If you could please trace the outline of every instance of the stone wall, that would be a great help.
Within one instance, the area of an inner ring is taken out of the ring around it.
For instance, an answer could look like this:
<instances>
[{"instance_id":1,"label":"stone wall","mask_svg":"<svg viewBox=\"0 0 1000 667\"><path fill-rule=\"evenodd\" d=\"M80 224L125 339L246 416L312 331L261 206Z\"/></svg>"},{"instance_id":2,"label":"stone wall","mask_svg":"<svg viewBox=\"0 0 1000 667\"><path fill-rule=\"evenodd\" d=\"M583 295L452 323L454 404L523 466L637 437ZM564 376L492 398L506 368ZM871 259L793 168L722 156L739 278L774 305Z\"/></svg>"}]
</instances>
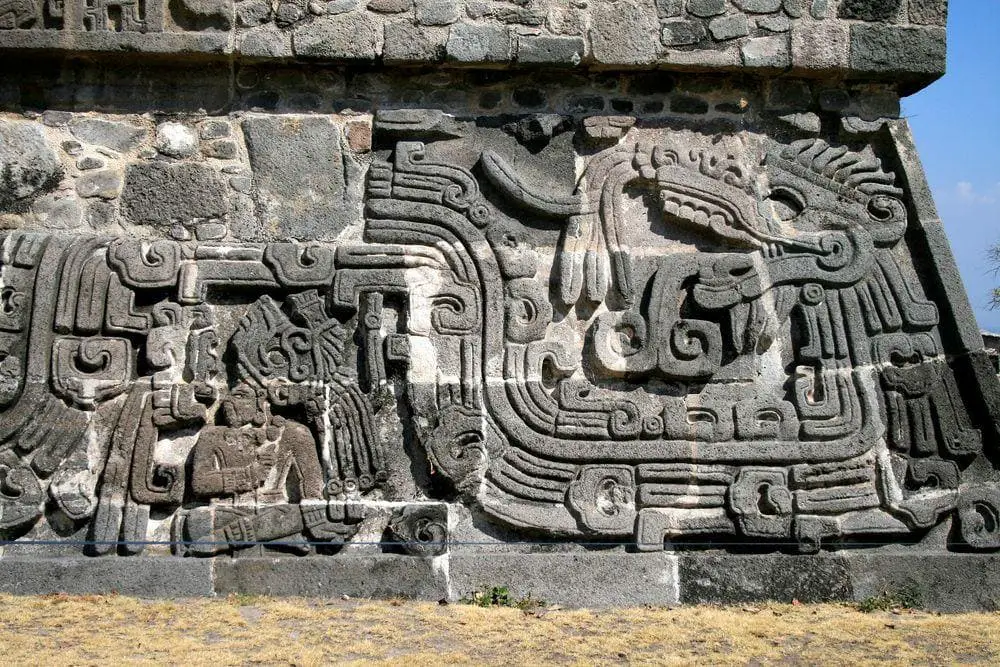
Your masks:
<instances>
[{"instance_id":1,"label":"stone wall","mask_svg":"<svg viewBox=\"0 0 1000 667\"><path fill-rule=\"evenodd\" d=\"M552 597L613 604L769 596L850 597L906 570L932 590L944 585L927 574L945 561L979 605L993 557L964 554L1000 548L997 384L927 189L898 99L942 72L944 1L727 0L450 2L424 1L54 3L0 4L0 46L10 73L0 81L0 224L5 229L0 274L0 522L6 590L46 590L79 577L95 590L119 585L133 571L157 594L231 590L460 596L479 586L529 579Z\"/></svg>"}]
</instances>

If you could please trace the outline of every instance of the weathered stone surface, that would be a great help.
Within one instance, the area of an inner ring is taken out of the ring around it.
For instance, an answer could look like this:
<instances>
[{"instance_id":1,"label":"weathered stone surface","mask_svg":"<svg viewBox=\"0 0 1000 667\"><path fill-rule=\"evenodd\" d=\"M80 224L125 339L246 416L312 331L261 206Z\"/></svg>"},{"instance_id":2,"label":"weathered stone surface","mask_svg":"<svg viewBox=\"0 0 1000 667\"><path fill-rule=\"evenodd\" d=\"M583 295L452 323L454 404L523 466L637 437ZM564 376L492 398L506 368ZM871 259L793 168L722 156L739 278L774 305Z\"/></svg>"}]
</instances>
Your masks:
<instances>
[{"instance_id":1,"label":"weathered stone surface","mask_svg":"<svg viewBox=\"0 0 1000 667\"><path fill-rule=\"evenodd\" d=\"M847 26L834 22L824 23L810 31L804 30L794 25L791 32L791 55L793 66L818 70L846 70L849 64L850 34Z\"/></svg>"},{"instance_id":2,"label":"weathered stone surface","mask_svg":"<svg viewBox=\"0 0 1000 667\"><path fill-rule=\"evenodd\" d=\"M62 175L61 165L52 147L41 130L33 123L25 121L0 121L0 186L0 211L29 202L41 192L55 187Z\"/></svg>"},{"instance_id":3,"label":"weathered stone surface","mask_svg":"<svg viewBox=\"0 0 1000 667\"><path fill-rule=\"evenodd\" d=\"M863 72L897 72L900 62L905 62L909 71L937 75L944 72L945 33L943 28L903 28L859 24L851 26L850 37L850 67Z\"/></svg>"},{"instance_id":4,"label":"weathered stone surface","mask_svg":"<svg viewBox=\"0 0 1000 667\"><path fill-rule=\"evenodd\" d=\"M129 123L90 117L77 117L69 125L72 134L83 142L106 147L119 152L127 152L136 148L145 137L148 132L143 128Z\"/></svg>"},{"instance_id":5,"label":"weathered stone surface","mask_svg":"<svg viewBox=\"0 0 1000 667\"><path fill-rule=\"evenodd\" d=\"M318 59L352 59L373 60L381 54L383 41L381 26L369 15L362 13L349 13L330 16L323 16L308 24L295 29L292 38L293 53L298 57Z\"/></svg>"},{"instance_id":6,"label":"weathered stone surface","mask_svg":"<svg viewBox=\"0 0 1000 667\"><path fill-rule=\"evenodd\" d=\"M782 4L781 0L733 0L734 4L739 8L747 12L754 13L769 13L778 11Z\"/></svg>"},{"instance_id":7,"label":"weathered stone surface","mask_svg":"<svg viewBox=\"0 0 1000 667\"><path fill-rule=\"evenodd\" d=\"M438 62L442 57L441 46L451 40L451 62L482 66L516 66L520 62L536 62L533 55L519 59L517 43L522 36L546 40L568 35L583 40L582 48L564 47L583 54L583 66L632 67L655 63L665 66L733 71L740 67L771 69L777 66L739 58L739 48L747 39L797 29L811 48L821 50L834 25L842 31L860 23L871 27L944 26L946 0L888 0L849 0L832 4L827 0L625 0L593 3L512 2L433 0L289 0L271 4L261 0L154 3L145 15L128 16L127 20L93 14L77 8L84 0L69 0L68 23L56 17L0 32L0 49L41 52L182 53L276 61L372 62L389 53L387 62L417 65ZM914 69L904 58L895 65L901 81L914 86L926 85L930 77L925 63ZM827 76L823 64L804 61L795 65L801 75L819 78ZM718 20L719 37L706 29L709 20ZM751 32L732 31L746 19ZM738 39L733 48L720 48L720 43ZM943 56L930 74L941 72ZM411 46L412 37L418 37L419 46Z\"/></svg>"},{"instance_id":8,"label":"weathered stone surface","mask_svg":"<svg viewBox=\"0 0 1000 667\"><path fill-rule=\"evenodd\" d=\"M623 0L615 4L603 3L594 5L592 10L590 36L592 58L599 63L613 63L627 65L635 65L649 63L655 61L655 54L649 46L656 43L660 26L655 10L646 3L635 2L631 0Z\"/></svg>"},{"instance_id":9,"label":"weathered stone surface","mask_svg":"<svg viewBox=\"0 0 1000 667\"><path fill-rule=\"evenodd\" d=\"M446 46L446 53L449 60L467 63L494 63L505 62L510 58L511 50L511 36L508 27L485 25L480 26L461 24L450 28Z\"/></svg>"},{"instance_id":10,"label":"weathered stone surface","mask_svg":"<svg viewBox=\"0 0 1000 667\"><path fill-rule=\"evenodd\" d=\"M583 39L578 37L522 37L518 38L517 57L519 62L527 64L547 64L578 65L583 58L585 50L585 43Z\"/></svg>"},{"instance_id":11,"label":"weathered stone surface","mask_svg":"<svg viewBox=\"0 0 1000 667\"><path fill-rule=\"evenodd\" d=\"M346 596L359 598L382 597L409 597L421 599L439 600L448 598L448 586L443 564L432 559L383 555L368 556L346 555L340 557L300 559L246 558L217 562L215 566L215 593L221 595L232 593L243 593L257 595L273 595L323 597Z\"/></svg>"},{"instance_id":12,"label":"weathered stone surface","mask_svg":"<svg viewBox=\"0 0 1000 667\"><path fill-rule=\"evenodd\" d=\"M201 165L192 163L170 164L160 162L133 163L126 168L122 198L122 214L134 224L152 225L167 227L175 224L188 225L198 220L225 217L227 210L224 187L213 171Z\"/></svg>"},{"instance_id":13,"label":"weathered stone surface","mask_svg":"<svg viewBox=\"0 0 1000 667\"><path fill-rule=\"evenodd\" d=\"M791 602L825 602L852 599L854 594L849 561L841 555L788 556L778 555L762 555L750 556L700 553L678 555L678 579L683 583L680 589L681 603L712 603L735 604L766 601Z\"/></svg>"},{"instance_id":14,"label":"weathered stone surface","mask_svg":"<svg viewBox=\"0 0 1000 667\"><path fill-rule=\"evenodd\" d=\"M499 553L482 550L468 549L452 553L448 562L451 599L472 598L473 594L495 586L506 586L515 599L531 598L552 604L597 608L643 605L664 606L678 604L680 591L676 556L664 553L630 554L616 550L558 553Z\"/></svg>"},{"instance_id":15,"label":"weathered stone surface","mask_svg":"<svg viewBox=\"0 0 1000 667\"><path fill-rule=\"evenodd\" d=\"M696 21L679 20L664 23L661 32L661 39L664 45L669 46L682 46L695 44L702 40L706 34L706 28L702 22Z\"/></svg>"},{"instance_id":16,"label":"weathered stone surface","mask_svg":"<svg viewBox=\"0 0 1000 667\"><path fill-rule=\"evenodd\" d=\"M727 5L726 0L690 0L687 4L687 11L692 14L699 17L709 17L716 16L725 12Z\"/></svg>"},{"instance_id":17,"label":"weathered stone surface","mask_svg":"<svg viewBox=\"0 0 1000 667\"><path fill-rule=\"evenodd\" d=\"M122 192L122 176L117 170L111 169L92 171L77 179L76 190L81 197L98 197L104 199L114 199Z\"/></svg>"},{"instance_id":18,"label":"weathered stone surface","mask_svg":"<svg viewBox=\"0 0 1000 667\"><path fill-rule=\"evenodd\" d=\"M332 239L358 214L355 206L349 203L347 165L348 157L341 150L341 131L327 118L303 116L254 116L243 121L242 126L253 171L255 200L264 224L277 238ZM337 202L331 210L330 202Z\"/></svg>"},{"instance_id":19,"label":"weathered stone surface","mask_svg":"<svg viewBox=\"0 0 1000 667\"><path fill-rule=\"evenodd\" d=\"M899 11L902 0L843 0L840 4L839 13L840 18L855 19L871 22L884 22L893 19Z\"/></svg>"},{"instance_id":20,"label":"weathered stone surface","mask_svg":"<svg viewBox=\"0 0 1000 667\"><path fill-rule=\"evenodd\" d=\"M945 26L946 21L948 4L948 0L910 0L908 5L910 22L918 24Z\"/></svg>"},{"instance_id":21,"label":"weathered stone surface","mask_svg":"<svg viewBox=\"0 0 1000 667\"><path fill-rule=\"evenodd\" d=\"M116 593L141 597L193 597L213 595L212 563L206 560L146 558L114 559L68 558L19 558L6 556L0 559L0 591L8 594L25 595L38 595L64 593L79 595Z\"/></svg>"},{"instance_id":22,"label":"weathered stone surface","mask_svg":"<svg viewBox=\"0 0 1000 667\"><path fill-rule=\"evenodd\" d=\"M725 17L713 19L709 24L708 28L713 38L720 41L732 39L745 36L749 34L749 23L747 17L742 14L735 14Z\"/></svg>"},{"instance_id":23,"label":"weathered stone surface","mask_svg":"<svg viewBox=\"0 0 1000 667\"><path fill-rule=\"evenodd\" d=\"M0 538L16 590L43 591L21 562L74 577L77 590L163 591L172 571L178 592L461 598L486 585L573 605L672 604L680 601L849 599L901 583L908 570L937 606L984 605L991 572L1000 540L1000 496L993 443L1000 439L1000 384L985 352L899 108L899 95L931 81L943 61L942 7L929 2L884 3L771 0L548 3L343 0L144 4L141 13L93 10L84 21L69 0L62 16L0 32L0 54L12 60L0 83L0 133L5 201L0 220ZM131 49L127 68L99 54Z\"/></svg>"},{"instance_id":24,"label":"weathered stone surface","mask_svg":"<svg viewBox=\"0 0 1000 667\"><path fill-rule=\"evenodd\" d=\"M744 64L749 67L768 68L781 68L788 67L791 63L788 38L784 35L776 36L753 38L746 42L741 48Z\"/></svg>"},{"instance_id":25,"label":"weathered stone surface","mask_svg":"<svg viewBox=\"0 0 1000 667\"><path fill-rule=\"evenodd\" d=\"M182 123L172 122L167 122L159 125L156 131L156 147L159 152L168 156L178 158L187 157L195 153L198 149L198 136L192 128Z\"/></svg>"}]
</instances>

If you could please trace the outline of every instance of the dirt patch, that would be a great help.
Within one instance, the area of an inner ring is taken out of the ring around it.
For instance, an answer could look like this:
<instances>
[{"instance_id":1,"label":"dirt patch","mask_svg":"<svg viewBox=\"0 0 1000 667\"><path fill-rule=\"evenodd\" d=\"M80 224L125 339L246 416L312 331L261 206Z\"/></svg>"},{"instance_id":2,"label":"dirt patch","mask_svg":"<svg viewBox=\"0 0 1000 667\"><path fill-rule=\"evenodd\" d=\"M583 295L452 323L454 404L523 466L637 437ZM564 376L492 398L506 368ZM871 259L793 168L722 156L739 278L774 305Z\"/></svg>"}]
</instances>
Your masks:
<instances>
[{"instance_id":1,"label":"dirt patch","mask_svg":"<svg viewBox=\"0 0 1000 667\"><path fill-rule=\"evenodd\" d=\"M639 608L595 611L589 610L482 608L470 605L438 605L427 602L331 600L234 596L228 598L152 601L116 596L55 596L33 597L0 596L0 641L8 664L84 665L122 661L134 664L275 664L378 663L398 665L567 663L748 664L832 664L997 663L1000 659L1000 613L945 615L906 610L864 613L849 605L767 605L748 607Z\"/></svg>"}]
</instances>

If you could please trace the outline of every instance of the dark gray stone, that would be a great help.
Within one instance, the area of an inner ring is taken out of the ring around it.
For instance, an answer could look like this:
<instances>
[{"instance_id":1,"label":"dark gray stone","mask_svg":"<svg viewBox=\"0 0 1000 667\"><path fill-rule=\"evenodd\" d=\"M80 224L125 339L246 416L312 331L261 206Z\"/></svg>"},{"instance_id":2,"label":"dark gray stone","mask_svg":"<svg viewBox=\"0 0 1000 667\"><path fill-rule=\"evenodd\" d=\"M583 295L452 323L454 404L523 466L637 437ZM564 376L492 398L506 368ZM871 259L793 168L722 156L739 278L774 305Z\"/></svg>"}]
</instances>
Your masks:
<instances>
[{"instance_id":1,"label":"dark gray stone","mask_svg":"<svg viewBox=\"0 0 1000 667\"><path fill-rule=\"evenodd\" d=\"M73 116L69 112L48 110L42 114L42 122L46 125L52 127L65 127Z\"/></svg>"},{"instance_id":2,"label":"dark gray stone","mask_svg":"<svg viewBox=\"0 0 1000 667\"><path fill-rule=\"evenodd\" d=\"M42 595L59 593L78 594L118 594L142 597L189 597L213 595L213 564L210 560L148 557L62 558L19 558L6 556L0 559L0 591L10 594L25 595Z\"/></svg>"},{"instance_id":3,"label":"dark gray stone","mask_svg":"<svg viewBox=\"0 0 1000 667\"><path fill-rule=\"evenodd\" d=\"M329 597L347 595L351 597L400 597L433 600L440 600L449 597L445 566L442 560L400 555L375 555L367 556L343 554L337 556L313 558L243 558L219 560L215 563L215 593L221 595L232 593L263 595Z\"/></svg>"},{"instance_id":4,"label":"dark gray stone","mask_svg":"<svg viewBox=\"0 0 1000 667\"><path fill-rule=\"evenodd\" d=\"M655 8L647 2L638 3L633 0L623 0L616 3L601 3L593 5L590 30L591 56L597 63L613 63L627 65L647 64L655 61L656 52L650 46L656 44L657 36L660 30L660 24Z\"/></svg>"},{"instance_id":5,"label":"dark gray stone","mask_svg":"<svg viewBox=\"0 0 1000 667\"><path fill-rule=\"evenodd\" d=\"M947 17L948 0L909 0L909 18L911 23L928 25L945 26Z\"/></svg>"},{"instance_id":6,"label":"dark gray stone","mask_svg":"<svg viewBox=\"0 0 1000 667\"><path fill-rule=\"evenodd\" d=\"M761 68L787 68L791 63L788 35L776 35L768 37L751 38L741 45L741 52L744 65L748 67Z\"/></svg>"},{"instance_id":7,"label":"dark gray stone","mask_svg":"<svg viewBox=\"0 0 1000 667\"><path fill-rule=\"evenodd\" d=\"M507 586L515 599L528 597L552 604L596 608L648 605L663 606L678 604L677 556L663 552L636 554L610 549L561 553L513 553L491 552L470 547L465 549L452 549L449 562L450 596L453 600L471 598L473 594L495 586Z\"/></svg>"},{"instance_id":8,"label":"dark gray stone","mask_svg":"<svg viewBox=\"0 0 1000 667\"><path fill-rule=\"evenodd\" d=\"M716 16L724 12L727 5L726 0L688 0L687 7L688 12L696 16L705 18Z\"/></svg>"},{"instance_id":9,"label":"dark gray stone","mask_svg":"<svg viewBox=\"0 0 1000 667\"><path fill-rule=\"evenodd\" d=\"M104 167L106 163L103 159L92 156L84 156L77 160L76 164L78 169L82 171L97 169Z\"/></svg>"},{"instance_id":10,"label":"dark gray stone","mask_svg":"<svg viewBox=\"0 0 1000 667\"><path fill-rule=\"evenodd\" d=\"M203 139L209 140L213 139L217 139L230 136L231 132L231 128L228 122L221 120L206 120L199 125L199 136Z\"/></svg>"},{"instance_id":11,"label":"dark gray stone","mask_svg":"<svg viewBox=\"0 0 1000 667\"><path fill-rule=\"evenodd\" d=\"M757 19L757 26L762 29L771 32L786 32L790 30L792 23L788 17L781 15L775 15L773 16L763 16Z\"/></svg>"},{"instance_id":12,"label":"dark gray stone","mask_svg":"<svg viewBox=\"0 0 1000 667\"><path fill-rule=\"evenodd\" d=\"M839 89L824 89L819 92L818 99L821 109L832 111L841 111L847 108L851 100L850 96L846 91Z\"/></svg>"},{"instance_id":13,"label":"dark gray stone","mask_svg":"<svg viewBox=\"0 0 1000 667\"><path fill-rule=\"evenodd\" d=\"M271 20L272 8L272 3L265 0L247 0L236 4L236 16L238 25L245 27L255 27L264 24Z\"/></svg>"},{"instance_id":14,"label":"dark gray stone","mask_svg":"<svg viewBox=\"0 0 1000 667\"><path fill-rule=\"evenodd\" d=\"M861 601L873 597L888 595L897 599L906 599L919 608L946 612L995 611L1000 608L1000 554L956 554L910 551L906 553L878 553L850 552L845 558L850 576L854 600Z\"/></svg>"},{"instance_id":15,"label":"dark gray stone","mask_svg":"<svg viewBox=\"0 0 1000 667\"><path fill-rule=\"evenodd\" d=\"M97 171L91 171L80 176L76 182L77 193L83 198L96 197L110 200L118 197L122 190L122 175L115 169L105 169Z\"/></svg>"},{"instance_id":16,"label":"dark gray stone","mask_svg":"<svg viewBox=\"0 0 1000 667\"><path fill-rule=\"evenodd\" d=\"M349 205L347 165L351 158L341 149L341 132L328 118L305 116L250 116L242 124L253 173L254 193L259 215L266 229L271 229L277 238L333 238L360 214L356 205Z\"/></svg>"},{"instance_id":17,"label":"dark gray stone","mask_svg":"<svg viewBox=\"0 0 1000 667\"><path fill-rule=\"evenodd\" d=\"M319 17L306 25L295 28L292 37L292 48L295 56L305 58L373 60L381 54L382 36L382 26L369 14L362 12Z\"/></svg>"},{"instance_id":18,"label":"dark gray stone","mask_svg":"<svg viewBox=\"0 0 1000 667\"><path fill-rule=\"evenodd\" d=\"M901 0L841 0L838 14L840 18L861 20L871 22L885 22L895 18L899 11Z\"/></svg>"},{"instance_id":19,"label":"dark gray stone","mask_svg":"<svg viewBox=\"0 0 1000 667\"><path fill-rule=\"evenodd\" d=\"M708 28L714 39L718 41L722 41L745 36L749 34L749 23L745 14L733 14L728 16L714 19L709 22Z\"/></svg>"},{"instance_id":20,"label":"dark gray stone","mask_svg":"<svg viewBox=\"0 0 1000 667\"><path fill-rule=\"evenodd\" d=\"M399 13L407 11L413 7L413 0L369 0L367 7L369 10L382 13L393 14Z\"/></svg>"},{"instance_id":21,"label":"dark gray stone","mask_svg":"<svg viewBox=\"0 0 1000 667\"><path fill-rule=\"evenodd\" d=\"M533 37L519 36L518 41L517 58L519 62L527 64L539 63L544 64L576 65L580 63L586 48L584 40L579 37L549 37L543 36Z\"/></svg>"},{"instance_id":22,"label":"dark gray stone","mask_svg":"<svg viewBox=\"0 0 1000 667\"><path fill-rule=\"evenodd\" d=\"M443 60L445 56L445 45L448 38L448 29L418 26L408 22L394 22L385 24L384 33L384 40L383 61L388 64L417 61L432 62Z\"/></svg>"},{"instance_id":23,"label":"dark gray stone","mask_svg":"<svg viewBox=\"0 0 1000 667\"><path fill-rule=\"evenodd\" d=\"M415 16L418 23L422 25L440 26L449 25L459 20L459 10L458 3L448 0L415 0Z\"/></svg>"},{"instance_id":24,"label":"dark gray stone","mask_svg":"<svg viewBox=\"0 0 1000 667\"><path fill-rule=\"evenodd\" d=\"M510 59L512 46L509 29L505 26L485 24L481 25L458 24L450 28L446 46L446 54L448 59L462 63L493 63L504 62Z\"/></svg>"},{"instance_id":25,"label":"dark gray stone","mask_svg":"<svg viewBox=\"0 0 1000 667\"><path fill-rule=\"evenodd\" d=\"M784 555L752 554L741 555L720 553L700 552L678 554L678 579L680 583L680 601L686 604L737 604L749 602L775 601L788 603L795 599L801 602L823 602L849 600L853 597L851 574L846 558L836 555L788 556Z\"/></svg>"},{"instance_id":26,"label":"dark gray stone","mask_svg":"<svg viewBox=\"0 0 1000 667\"><path fill-rule=\"evenodd\" d=\"M147 136L146 129L128 123L88 117L76 117L69 125L71 131L74 136L84 142L106 147L119 152L127 152L136 149Z\"/></svg>"},{"instance_id":27,"label":"dark gray stone","mask_svg":"<svg viewBox=\"0 0 1000 667\"><path fill-rule=\"evenodd\" d=\"M704 24L699 21L671 21L663 24L661 35L661 40L664 45L669 46L681 46L695 44L702 40L707 34Z\"/></svg>"},{"instance_id":28,"label":"dark gray stone","mask_svg":"<svg viewBox=\"0 0 1000 667\"><path fill-rule=\"evenodd\" d=\"M747 12L754 13L771 13L780 10L782 4L781 0L733 0L735 5L739 8Z\"/></svg>"},{"instance_id":29,"label":"dark gray stone","mask_svg":"<svg viewBox=\"0 0 1000 667\"><path fill-rule=\"evenodd\" d=\"M850 67L861 72L898 72L905 66L905 71L936 76L943 74L945 66L945 32L943 28L904 28L889 26L857 24L850 28Z\"/></svg>"},{"instance_id":30,"label":"dark gray stone","mask_svg":"<svg viewBox=\"0 0 1000 667\"><path fill-rule=\"evenodd\" d=\"M685 0L655 0L658 16L661 18L674 18L679 16L683 13L685 6ZM706 0L710 4L717 0Z\"/></svg>"},{"instance_id":31,"label":"dark gray stone","mask_svg":"<svg viewBox=\"0 0 1000 667\"><path fill-rule=\"evenodd\" d=\"M202 154L208 157L219 159L228 160L235 159L238 155L236 143L231 140L218 140L206 144L202 149Z\"/></svg>"},{"instance_id":32,"label":"dark gray stone","mask_svg":"<svg viewBox=\"0 0 1000 667\"><path fill-rule=\"evenodd\" d=\"M224 186L213 170L203 165L190 163L170 164L160 162L132 163L126 168L124 188L121 197L123 215L128 222L166 227L175 224L192 224L196 219L223 218L228 211Z\"/></svg>"},{"instance_id":33,"label":"dark gray stone","mask_svg":"<svg viewBox=\"0 0 1000 667\"><path fill-rule=\"evenodd\" d=\"M33 121L10 121L2 120L0 126L0 211L19 203L28 202L42 192L55 187L62 175L63 170L54 150L42 131Z\"/></svg>"},{"instance_id":34,"label":"dark gray stone","mask_svg":"<svg viewBox=\"0 0 1000 667\"><path fill-rule=\"evenodd\" d=\"M810 14L814 19L821 20L826 18L829 10L829 0L812 0L810 7Z\"/></svg>"}]
</instances>

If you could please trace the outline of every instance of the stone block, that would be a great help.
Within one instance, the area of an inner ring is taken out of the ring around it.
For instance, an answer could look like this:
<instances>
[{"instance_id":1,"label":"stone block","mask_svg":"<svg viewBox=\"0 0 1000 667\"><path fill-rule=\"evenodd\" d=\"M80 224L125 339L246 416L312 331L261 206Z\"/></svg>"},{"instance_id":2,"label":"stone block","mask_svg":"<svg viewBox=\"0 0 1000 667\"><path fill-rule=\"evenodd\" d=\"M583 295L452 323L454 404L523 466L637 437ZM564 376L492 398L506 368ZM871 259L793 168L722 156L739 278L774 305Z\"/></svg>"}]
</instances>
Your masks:
<instances>
[{"instance_id":1,"label":"stone block","mask_svg":"<svg viewBox=\"0 0 1000 667\"><path fill-rule=\"evenodd\" d=\"M433 559L414 556L383 554L366 556L345 554L340 556L311 558L240 558L216 561L214 590L219 596L232 593L256 595L324 597L336 597L347 595L353 598L410 598L428 600L439 600L448 598L447 576L443 557Z\"/></svg>"},{"instance_id":2,"label":"stone block","mask_svg":"<svg viewBox=\"0 0 1000 667\"><path fill-rule=\"evenodd\" d=\"M296 57L316 59L373 60L382 53L383 35L381 22L364 12L319 17L305 25L296 27L292 35L292 49Z\"/></svg>"},{"instance_id":3,"label":"stone block","mask_svg":"<svg viewBox=\"0 0 1000 667\"><path fill-rule=\"evenodd\" d=\"M205 559L183 559L148 557L54 558L24 558L7 556L0 559L0 592L19 595L48 595L62 592L74 595L95 594L117 594L141 597L192 597L213 595L213 562Z\"/></svg>"},{"instance_id":4,"label":"stone block","mask_svg":"<svg viewBox=\"0 0 1000 667\"><path fill-rule=\"evenodd\" d=\"M276 25L265 25L240 35L236 51L245 56L259 58L289 58L293 56L292 43L292 36L288 31L279 29Z\"/></svg>"},{"instance_id":5,"label":"stone block","mask_svg":"<svg viewBox=\"0 0 1000 667\"><path fill-rule=\"evenodd\" d=\"M52 146L39 127L34 123L27 121L5 121L0 121L0 173L4 177L0 181L0 211L19 203L25 203L45 190L54 188L62 176L63 168Z\"/></svg>"},{"instance_id":6,"label":"stone block","mask_svg":"<svg viewBox=\"0 0 1000 667\"><path fill-rule=\"evenodd\" d=\"M341 148L341 131L329 118L320 116L249 116L242 124L253 175L255 199L265 226L279 238L334 238L344 227L358 219L359 211L356 203L350 204L348 176L345 167L349 159ZM338 202L337 206L331 210L329 202Z\"/></svg>"},{"instance_id":7,"label":"stone block","mask_svg":"<svg viewBox=\"0 0 1000 667\"><path fill-rule=\"evenodd\" d=\"M401 13L410 10L413 6L413 0L369 0L367 7L369 10L382 13L393 14Z\"/></svg>"},{"instance_id":8,"label":"stone block","mask_svg":"<svg viewBox=\"0 0 1000 667\"><path fill-rule=\"evenodd\" d=\"M590 30L591 56L595 62L628 65L648 64L656 59L656 51L650 47L656 43L661 26L654 6L644 2L640 3L633 0L623 0L617 3L605 3L595 4L592 9Z\"/></svg>"},{"instance_id":9,"label":"stone block","mask_svg":"<svg viewBox=\"0 0 1000 667\"><path fill-rule=\"evenodd\" d=\"M727 5L726 0L688 0L687 9L690 14L700 17L705 18L717 16L725 12Z\"/></svg>"},{"instance_id":10,"label":"stone block","mask_svg":"<svg viewBox=\"0 0 1000 667\"><path fill-rule=\"evenodd\" d=\"M578 37L534 36L519 36L517 43L517 59L519 63L531 64L578 65L584 56L586 46L584 40Z\"/></svg>"},{"instance_id":11,"label":"stone block","mask_svg":"<svg viewBox=\"0 0 1000 667\"><path fill-rule=\"evenodd\" d=\"M422 25L439 26L449 25L459 20L459 4L453 0L415 0L415 15L417 23Z\"/></svg>"},{"instance_id":12,"label":"stone block","mask_svg":"<svg viewBox=\"0 0 1000 667\"><path fill-rule=\"evenodd\" d=\"M849 59L850 27L841 22L828 21L809 25L803 24L794 25L791 30L791 53L792 65L797 69L817 71L842 70L847 69Z\"/></svg>"},{"instance_id":13,"label":"stone block","mask_svg":"<svg viewBox=\"0 0 1000 667\"><path fill-rule=\"evenodd\" d=\"M593 608L648 605L662 606L678 604L677 556L663 552L639 554L610 549L556 553L507 553L469 548L452 550L449 563L450 597L454 600L471 597L473 593L495 586L507 586L513 598L531 597L552 604Z\"/></svg>"},{"instance_id":14,"label":"stone block","mask_svg":"<svg viewBox=\"0 0 1000 667\"><path fill-rule=\"evenodd\" d=\"M90 117L78 117L69 123L71 133L78 139L86 143L102 146L120 152L127 152L136 149L147 135L146 129L129 123Z\"/></svg>"},{"instance_id":15,"label":"stone block","mask_svg":"<svg viewBox=\"0 0 1000 667\"><path fill-rule=\"evenodd\" d=\"M445 59L445 45L448 38L448 29L444 28L424 27L415 25L407 21L395 21L384 24L384 40L383 61L388 64L411 62L435 62Z\"/></svg>"},{"instance_id":16,"label":"stone block","mask_svg":"<svg viewBox=\"0 0 1000 667\"><path fill-rule=\"evenodd\" d=\"M196 220L225 217L228 211L224 185L213 170L201 164L191 163L170 164L162 162L131 163L126 169L124 187L121 197L123 217L134 224L151 225L166 229L175 223L182 225L193 224Z\"/></svg>"},{"instance_id":17,"label":"stone block","mask_svg":"<svg viewBox=\"0 0 1000 667\"><path fill-rule=\"evenodd\" d=\"M911 73L937 76L944 73L945 63L945 29L935 27L917 27L905 28L890 26L857 24L850 27L850 67L860 72L897 73Z\"/></svg>"},{"instance_id":18,"label":"stone block","mask_svg":"<svg viewBox=\"0 0 1000 667\"><path fill-rule=\"evenodd\" d=\"M743 14L731 14L731 15L714 19L709 22L708 28L713 38L718 41L722 41L747 36L750 29L747 17Z\"/></svg>"},{"instance_id":19,"label":"stone block","mask_svg":"<svg viewBox=\"0 0 1000 667\"><path fill-rule=\"evenodd\" d=\"M451 26L446 45L446 59L462 63L504 63L510 60L512 50L512 43L510 29L505 26L487 24L483 25L460 24Z\"/></svg>"},{"instance_id":20,"label":"stone block","mask_svg":"<svg viewBox=\"0 0 1000 667\"><path fill-rule=\"evenodd\" d=\"M768 37L751 38L741 45L741 52L745 67L764 68L787 68L791 63L788 35L776 35Z\"/></svg>"},{"instance_id":21,"label":"stone block","mask_svg":"<svg viewBox=\"0 0 1000 667\"><path fill-rule=\"evenodd\" d=\"M909 0L908 8L910 22L915 24L928 25L944 26L947 20L948 0Z\"/></svg>"},{"instance_id":22,"label":"stone block","mask_svg":"<svg viewBox=\"0 0 1000 667\"><path fill-rule=\"evenodd\" d=\"M898 16L902 0L841 0L838 16L843 19L853 19L871 22L887 22L894 21Z\"/></svg>"},{"instance_id":23,"label":"stone block","mask_svg":"<svg viewBox=\"0 0 1000 667\"><path fill-rule=\"evenodd\" d=\"M801 602L826 602L852 599L852 581L848 562L843 556L830 554L803 556L792 556L776 554L730 554L706 552L694 552L678 554L678 578L680 582L680 602L687 604L740 604L750 602L774 601L788 603L795 599Z\"/></svg>"},{"instance_id":24,"label":"stone block","mask_svg":"<svg viewBox=\"0 0 1000 667\"><path fill-rule=\"evenodd\" d=\"M782 7L782 0L733 0L736 6L746 12L751 13L757 13L762 14L776 12Z\"/></svg>"},{"instance_id":25,"label":"stone block","mask_svg":"<svg viewBox=\"0 0 1000 667\"><path fill-rule=\"evenodd\" d=\"M674 18L682 15L685 8L685 0L655 0L656 4L657 13L660 18ZM696 0L707 5L711 5L716 3L720 0Z\"/></svg>"},{"instance_id":26,"label":"stone block","mask_svg":"<svg viewBox=\"0 0 1000 667\"><path fill-rule=\"evenodd\" d=\"M664 23L661 32L661 41L666 46L683 46L695 44L704 39L707 33L703 22L697 21L680 20L676 21L669 21Z\"/></svg>"},{"instance_id":27,"label":"stone block","mask_svg":"<svg viewBox=\"0 0 1000 667\"><path fill-rule=\"evenodd\" d=\"M966 554L923 552L910 550L906 553L875 553L853 552L845 554L854 599L858 601L886 594L898 598L908 598L918 608L947 612L962 612L997 609L1000 604L1000 554Z\"/></svg>"}]
</instances>

